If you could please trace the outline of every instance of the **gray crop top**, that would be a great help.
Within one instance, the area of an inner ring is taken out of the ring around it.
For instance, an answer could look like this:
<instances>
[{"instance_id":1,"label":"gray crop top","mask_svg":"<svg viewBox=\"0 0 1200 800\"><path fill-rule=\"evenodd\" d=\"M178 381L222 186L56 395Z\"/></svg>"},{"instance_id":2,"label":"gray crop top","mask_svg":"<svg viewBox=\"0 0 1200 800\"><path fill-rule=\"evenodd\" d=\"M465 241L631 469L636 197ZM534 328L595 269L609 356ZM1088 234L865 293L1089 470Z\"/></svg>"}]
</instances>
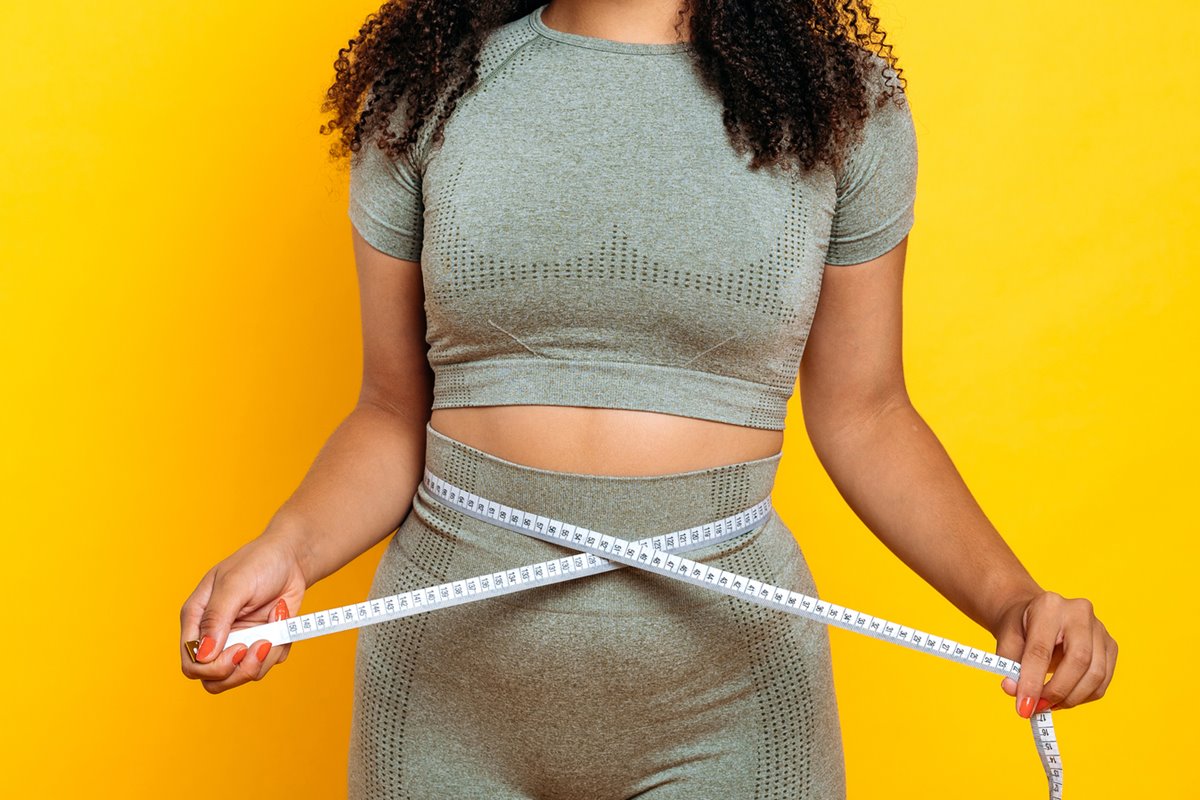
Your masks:
<instances>
[{"instance_id":1,"label":"gray crop top","mask_svg":"<svg viewBox=\"0 0 1200 800\"><path fill-rule=\"evenodd\" d=\"M351 164L348 216L363 238L381 252L419 263L423 274L429 362L435 377L433 408L528 404L640 409L782 431L820 289L823 265L853 265L882 255L900 242L913 225L917 159L915 135L907 99L899 109L891 99L871 113L863 140L838 176L826 169L802 178L775 170L752 172L727 141L720 99L705 91L689 62L688 44L634 44L558 31L541 23L541 7L492 31L481 52L480 82L456 104L440 147L421 150L417 172L406 170L369 141Z\"/></svg>"}]
</instances>

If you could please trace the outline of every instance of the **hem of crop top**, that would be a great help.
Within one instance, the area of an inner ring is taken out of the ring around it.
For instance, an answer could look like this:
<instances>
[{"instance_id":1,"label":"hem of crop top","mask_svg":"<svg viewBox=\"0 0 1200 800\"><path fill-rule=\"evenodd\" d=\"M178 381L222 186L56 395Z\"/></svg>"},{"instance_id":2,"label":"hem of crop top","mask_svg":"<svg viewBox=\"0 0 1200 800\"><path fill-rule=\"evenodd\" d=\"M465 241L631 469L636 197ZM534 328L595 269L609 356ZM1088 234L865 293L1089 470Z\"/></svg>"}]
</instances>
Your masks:
<instances>
[{"instance_id":1,"label":"hem of crop top","mask_svg":"<svg viewBox=\"0 0 1200 800\"><path fill-rule=\"evenodd\" d=\"M688 41L669 43L632 43L572 33L551 28L544 23L541 18L542 10L549 4L544 4L531 12L527 17L529 27L537 33L547 38L563 43L603 51L640 55L665 54L683 52L692 47L692 42Z\"/></svg>"},{"instance_id":2,"label":"hem of crop top","mask_svg":"<svg viewBox=\"0 0 1200 800\"><path fill-rule=\"evenodd\" d=\"M652 411L770 430L783 430L791 390L728 376L694 371L668 365L595 360L563 359L530 356L436 366L432 409L496 405L560 405ZM534 379L520 373L527 367L535 375Z\"/></svg>"}]
</instances>

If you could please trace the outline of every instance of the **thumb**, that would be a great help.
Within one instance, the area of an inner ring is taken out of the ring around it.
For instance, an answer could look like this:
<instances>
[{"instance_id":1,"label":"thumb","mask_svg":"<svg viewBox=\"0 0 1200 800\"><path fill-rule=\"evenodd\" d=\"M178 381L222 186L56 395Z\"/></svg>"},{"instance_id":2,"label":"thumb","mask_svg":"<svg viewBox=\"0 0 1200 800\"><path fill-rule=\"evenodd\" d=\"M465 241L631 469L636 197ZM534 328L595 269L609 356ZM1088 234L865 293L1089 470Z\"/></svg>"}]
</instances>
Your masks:
<instances>
[{"instance_id":1,"label":"thumb","mask_svg":"<svg viewBox=\"0 0 1200 800\"><path fill-rule=\"evenodd\" d=\"M196 653L197 662L206 662L214 659L224 650L224 644L233 623L245 604L241 585L227 574L218 573L215 577L211 593L199 620L199 646Z\"/></svg>"},{"instance_id":2,"label":"thumb","mask_svg":"<svg viewBox=\"0 0 1200 800\"><path fill-rule=\"evenodd\" d=\"M1013 661L1018 661L1024 651L1025 641L1024 633L1015 623L1005 627L997 638L997 654L1001 657ZM1017 689L1017 681L1011 677L1004 677L1001 683L1002 690L1007 694L1015 697Z\"/></svg>"}]
</instances>

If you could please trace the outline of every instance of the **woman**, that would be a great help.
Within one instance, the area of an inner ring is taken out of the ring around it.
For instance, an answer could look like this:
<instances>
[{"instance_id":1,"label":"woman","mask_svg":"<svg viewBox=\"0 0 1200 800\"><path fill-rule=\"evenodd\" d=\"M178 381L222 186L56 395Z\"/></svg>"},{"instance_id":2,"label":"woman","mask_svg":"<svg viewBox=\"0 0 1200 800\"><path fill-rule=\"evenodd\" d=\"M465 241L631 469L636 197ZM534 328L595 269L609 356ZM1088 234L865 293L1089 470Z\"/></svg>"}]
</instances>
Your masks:
<instances>
[{"instance_id":1,"label":"woman","mask_svg":"<svg viewBox=\"0 0 1200 800\"><path fill-rule=\"evenodd\" d=\"M181 640L202 639L197 664L183 657L183 672L216 693L259 679L287 656L288 646L222 647L228 632L297 610L305 590L393 532L369 593L379 597L575 553L447 507L422 482L424 471L487 499L632 540L693 527L733 514L769 496L780 458L787 404L799 375L805 425L819 457L846 500L893 552L996 638L1000 655L1022 662L1021 680L1002 683L1021 716L1099 699L1112 677L1117 647L1085 599L1067 599L1036 584L980 510L935 437L908 400L901 367L901 279L915 198L916 144L910 108L892 60L873 51L879 28L866 3L754 1L677 6L675 0L561 0L483 4L418 1L385 4L352 40L327 101L352 160L349 209L363 305L364 375L360 400L263 533L209 571L181 610ZM359 629L348 780L351 798L508 798L845 797L845 775L826 627L636 568L623 568ZM817 587L792 532L773 514L749 532L687 552L696 561L815 596Z\"/></svg>"}]
</instances>

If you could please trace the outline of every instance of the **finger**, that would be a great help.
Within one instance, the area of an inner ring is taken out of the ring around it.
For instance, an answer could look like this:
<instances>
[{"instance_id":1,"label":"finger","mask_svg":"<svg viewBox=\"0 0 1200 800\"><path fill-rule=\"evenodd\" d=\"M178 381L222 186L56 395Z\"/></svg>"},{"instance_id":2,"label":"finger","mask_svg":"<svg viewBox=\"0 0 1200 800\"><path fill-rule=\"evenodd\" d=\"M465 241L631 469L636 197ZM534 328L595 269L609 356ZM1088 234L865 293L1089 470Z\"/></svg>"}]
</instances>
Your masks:
<instances>
[{"instance_id":1,"label":"finger","mask_svg":"<svg viewBox=\"0 0 1200 800\"><path fill-rule=\"evenodd\" d=\"M1051 705L1058 705L1071 693L1079 687L1079 682L1084 679L1092 665L1093 656L1099 657L1098 652L1093 652L1096 635L1088 622L1070 621L1063 628L1063 653L1062 660L1051 679L1042 688L1042 697Z\"/></svg>"},{"instance_id":2,"label":"finger","mask_svg":"<svg viewBox=\"0 0 1200 800\"><path fill-rule=\"evenodd\" d=\"M1074 687L1069 690L1061 700L1053 700L1048 683L1044 696L1052 699L1052 708L1070 708L1088 701L1103 682L1107 674L1107 655L1105 637L1098 626L1092 626L1091 659L1084 673Z\"/></svg>"},{"instance_id":3,"label":"finger","mask_svg":"<svg viewBox=\"0 0 1200 800\"><path fill-rule=\"evenodd\" d=\"M1010 661L1019 662L1024 646L1025 639L1021 632L1014 626L1003 631L997 640L997 655ZM1015 696L1017 689L1017 681L1010 677L1004 677L1001 683L1002 690L1010 696Z\"/></svg>"},{"instance_id":4,"label":"finger","mask_svg":"<svg viewBox=\"0 0 1200 800\"><path fill-rule=\"evenodd\" d=\"M233 623L241 612L245 604L244 587L247 582L239 578L236 573L218 572L214 575L212 590L201 614L198 631L200 644L196 653L197 661L202 663L213 660L223 651L225 642Z\"/></svg>"},{"instance_id":5,"label":"finger","mask_svg":"<svg viewBox=\"0 0 1200 800\"><path fill-rule=\"evenodd\" d=\"M256 640L248 648L240 646L244 654L237 665L231 672L216 679L200 681L205 689L211 693L216 694L259 679L263 672L263 660L271 647L269 640Z\"/></svg>"},{"instance_id":6,"label":"finger","mask_svg":"<svg viewBox=\"0 0 1200 800\"><path fill-rule=\"evenodd\" d=\"M1025 644L1020 661L1021 666L1017 689L1017 713L1024 718L1030 717L1040 696L1056 641L1061 631L1058 603L1051 598L1049 602L1038 603L1037 610L1028 614Z\"/></svg>"},{"instance_id":7,"label":"finger","mask_svg":"<svg viewBox=\"0 0 1200 800\"><path fill-rule=\"evenodd\" d=\"M1062 619L1062 655L1057 665L1051 664L1055 674L1042 688L1040 696L1052 706L1061 703L1068 695L1076 690L1081 682L1092 668L1093 660L1101 658L1104 651L1095 651L1096 635L1089 601L1078 600L1069 602L1066 608L1071 609Z\"/></svg>"},{"instance_id":8,"label":"finger","mask_svg":"<svg viewBox=\"0 0 1200 800\"><path fill-rule=\"evenodd\" d=\"M270 647L266 652L265 656L262 660L262 665L258 674L254 680L262 680L271 668L281 660L283 654L283 650L286 645L276 645Z\"/></svg>"},{"instance_id":9,"label":"finger","mask_svg":"<svg viewBox=\"0 0 1200 800\"><path fill-rule=\"evenodd\" d=\"M246 654L246 648L242 644L227 649L210 662L202 663L193 663L185 656L183 667L183 674L188 678L203 681L217 681L222 680L235 673L239 661L243 660Z\"/></svg>"},{"instance_id":10,"label":"finger","mask_svg":"<svg viewBox=\"0 0 1200 800\"><path fill-rule=\"evenodd\" d=\"M194 648L188 646L199 636L200 622L212 590L216 568L212 568L203 578L181 609L181 639L180 643L181 663L181 670L185 676L191 679L223 677L232 671L231 659L238 655L236 650L231 648L228 653L205 653L211 657L205 662L198 662L193 658Z\"/></svg>"},{"instance_id":11,"label":"finger","mask_svg":"<svg viewBox=\"0 0 1200 800\"><path fill-rule=\"evenodd\" d=\"M1112 675L1117 665L1117 644L1115 639L1110 636L1101 621L1096 620L1096 625L1100 633L1100 640L1104 645L1104 677L1094 691L1081 702L1087 703L1104 697L1104 693L1109 691L1109 685L1112 680Z\"/></svg>"},{"instance_id":12,"label":"finger","mask_svg":"<svg viewBox=\"0 0 1200 800\"><path fill-rule=\"evenodd\" d=\"M1113 677L1117 657L1118 645L1101 623L1101 625L1106 643L1106 668L1107 674L1101 685L1097 690L1096 699L1103 696L1107 691Z\"/></svg>"},{"instance_id":13,"label":"finger","mask_svg":"<svg viewBox=\"0 0 1200 800\"><path fill-rule=\"evenodd\" d=\"M181 657L186 665L192 663L187 646L187 642L198 639L200 619L204 608L210 596L215 568L209 570L183 604L180 613L180 637Z\"/></svg>"},{"instance_id":14,"label":"finger","mask_svg":"<svg viewBox=\"0 0 1200 800\"><path fill-rule=\"evenodd\" d=\"M258 657L262 661L262 665L255 680L261 680L274 665L281 662L285 657L290 645L286 643L272 646L264 654L259 653ZM289 610L285 600L280 597L272 611L272 621L278 621L289 617Z\"/></svg>"}]
</instances>

